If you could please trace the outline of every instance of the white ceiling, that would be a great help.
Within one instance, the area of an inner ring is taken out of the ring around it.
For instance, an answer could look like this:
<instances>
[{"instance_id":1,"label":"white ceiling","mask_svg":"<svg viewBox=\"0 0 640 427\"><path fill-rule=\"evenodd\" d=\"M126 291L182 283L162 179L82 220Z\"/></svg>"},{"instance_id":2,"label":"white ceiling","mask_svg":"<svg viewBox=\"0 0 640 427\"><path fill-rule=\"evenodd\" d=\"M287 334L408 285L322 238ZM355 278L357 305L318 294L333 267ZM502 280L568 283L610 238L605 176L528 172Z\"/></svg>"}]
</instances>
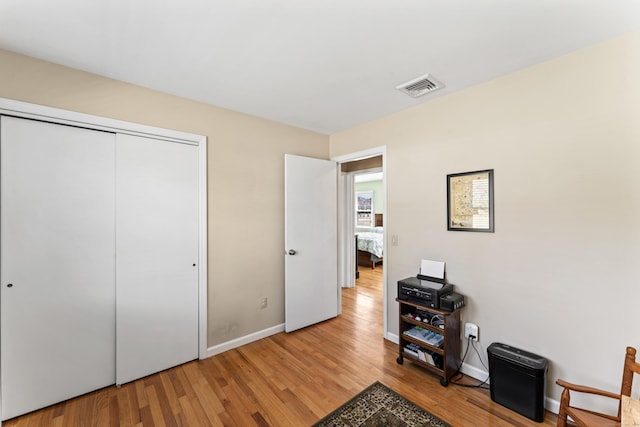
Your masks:
<instances>
[{"instance_id":1,"label":"white ceiling","mask_svg":"<svg viewBox=\"0 0 640 427\"><path fill-rule=\"evenodd\" d=\"M0 0L0 48L184 97L327 134L331 134L593 44L640 28L640 0ZM398 85L428 72L447 87L415 100L395 89Z\"/></svg>"}]
</instances>

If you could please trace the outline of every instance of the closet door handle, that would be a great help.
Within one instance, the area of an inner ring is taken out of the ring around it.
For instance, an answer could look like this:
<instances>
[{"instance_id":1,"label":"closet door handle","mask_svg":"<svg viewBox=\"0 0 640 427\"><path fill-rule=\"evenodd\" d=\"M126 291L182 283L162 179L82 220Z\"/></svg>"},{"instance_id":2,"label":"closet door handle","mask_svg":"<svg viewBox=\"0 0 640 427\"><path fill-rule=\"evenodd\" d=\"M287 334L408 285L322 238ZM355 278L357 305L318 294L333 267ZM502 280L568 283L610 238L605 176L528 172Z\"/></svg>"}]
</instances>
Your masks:
<instances>
[{"instance_id":1,"label":"closet door handle","mask_svg":"<svg viewBox=\"0 0 640 427\"><path fill-rule=\"evenodd\" d=\"M291 249L288 252L289 255L296 255L297 252L295 250Z\"/></svg>"},{"instance_id":2,"label":"closet door handle","mask_svg":"<svg viewBox=\"0 0 640 427\"><path fill-rule=\"evenodd\" d=\"M10 283L8 284L7 285L8 288L12 288L13 286L14 285Z\"/></svg>"}]
</instances>

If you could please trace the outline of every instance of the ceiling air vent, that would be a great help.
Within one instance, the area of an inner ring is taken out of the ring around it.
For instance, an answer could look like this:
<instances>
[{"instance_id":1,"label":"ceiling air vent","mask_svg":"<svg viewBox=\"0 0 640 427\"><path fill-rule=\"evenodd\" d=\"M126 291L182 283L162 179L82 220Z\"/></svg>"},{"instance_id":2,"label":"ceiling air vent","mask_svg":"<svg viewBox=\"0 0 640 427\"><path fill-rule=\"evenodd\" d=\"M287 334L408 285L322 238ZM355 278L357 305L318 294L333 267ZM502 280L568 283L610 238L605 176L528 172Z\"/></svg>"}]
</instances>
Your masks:
<instances>
[{"instance_id":1,"label":"ceiling air vent","mask_svg":"<svg viewBox=\"0 0 640 427\"><path fill-rule=\"evenodd\" d=\"M428 93L444 87L444 85L436 80L428 74L427 74L407 82L397 86L395 88L407 94L412 97L416 98L424 95Z\"/></svg>"}]
</instances>

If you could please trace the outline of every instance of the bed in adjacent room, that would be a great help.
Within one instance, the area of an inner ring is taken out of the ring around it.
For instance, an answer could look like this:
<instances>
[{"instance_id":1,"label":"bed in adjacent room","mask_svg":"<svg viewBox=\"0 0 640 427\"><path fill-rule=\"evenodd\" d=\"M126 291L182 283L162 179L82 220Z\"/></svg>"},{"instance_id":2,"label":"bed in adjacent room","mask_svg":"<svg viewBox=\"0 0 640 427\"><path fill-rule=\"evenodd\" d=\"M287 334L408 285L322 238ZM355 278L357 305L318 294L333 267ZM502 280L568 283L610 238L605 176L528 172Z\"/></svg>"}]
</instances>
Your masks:
<instances>
[{"instance_id":1,"label":"bed in adjacent room","mask_svg":"<svg viewBox=\"0 0 640 427\"><path fill-rule=\"evenodd\" d=\"M382 262L383 258L383 227L375 227L369 232L356 232L356 240L357 244L356 250L357 264L362 265L370 266L373 270L378 262Z\"/></svg>"}]
</instances>

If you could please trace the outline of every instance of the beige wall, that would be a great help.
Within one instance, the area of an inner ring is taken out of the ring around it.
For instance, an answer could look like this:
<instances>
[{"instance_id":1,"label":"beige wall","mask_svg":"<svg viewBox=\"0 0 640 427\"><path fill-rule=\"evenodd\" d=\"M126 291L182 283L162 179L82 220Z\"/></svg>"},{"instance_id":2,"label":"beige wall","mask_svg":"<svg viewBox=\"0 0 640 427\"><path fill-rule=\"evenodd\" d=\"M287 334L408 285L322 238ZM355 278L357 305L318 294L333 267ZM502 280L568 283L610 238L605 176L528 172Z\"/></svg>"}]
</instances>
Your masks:
<instances>
[{"instance_id":1,"label":"beige wall","mask_svg":"<svg viewBox=\"0 0 640 427\"><path fill-rule=\"evenodd\" d=\"M328 159L328 136L315 133L146 89L0 50L0 97L208 136L208 183L209 189L208 276L208 345L212 346L284 323L284 154L288 153ZM261 297L268 297L268 308L260 309Z\"/></svg>"},{"instance_id":2,"label":"beige wall","mask_svg":"<svg viewBox=\"0 0 640 427\"><path fill-rule=\"evenodd\" d=\"M388 276L389 332L397 333L396 281L416 274L421 258L446 261L447 278L468 298L462 317L479 325L481 350L486 364L486 347L493 342L505 342L545 356L550 360L547 393L559 399L559 389L554 383L557 376L615 390L619 385L625 345L640 346L640 81L640 32L603 43L331 136L331 157L379 146L387 145L387 236L398 236L398 247L389 245L385 260ZM494 168L495 172L495 233L449 232L446 228L446 174ZM467 362L483 370L477 358L471 350Z\"/></svg>"}]
</instances>

